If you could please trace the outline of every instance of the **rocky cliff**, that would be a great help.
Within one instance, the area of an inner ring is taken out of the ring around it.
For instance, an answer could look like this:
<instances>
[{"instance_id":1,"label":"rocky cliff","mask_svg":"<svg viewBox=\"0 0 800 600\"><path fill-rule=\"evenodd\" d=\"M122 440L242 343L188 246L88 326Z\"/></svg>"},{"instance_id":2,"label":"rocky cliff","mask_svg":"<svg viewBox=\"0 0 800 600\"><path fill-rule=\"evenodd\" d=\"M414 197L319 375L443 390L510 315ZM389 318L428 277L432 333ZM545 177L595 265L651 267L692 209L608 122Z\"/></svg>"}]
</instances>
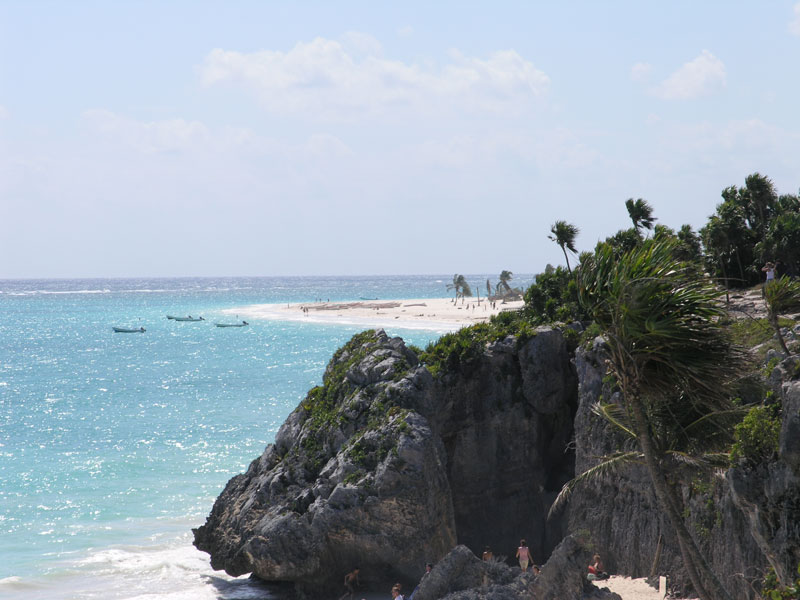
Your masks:
<instances>
[{"instance_id":1,"label":"rocky cliff","mask_svg":"<svg viewBox=\"0 0 800 600\"><path fill-rule=\"evenodd\" d=\"M479 355L459 358L435 379L399 338L389 339L383 331L359 333L331 359L320 387L313 388L282 426L275 440L244 474L233 478L218 498L205 525L195 530L195 546L211 554L212 566L234 575L251 573L265 580L293 582L302 592L340 588L343 575L358 564L365 586L395 581L417 582L426 562L440 560L459 542L479 553L488 543L498 555L513 554L521 536L530 539L535 558L542 563L563 534L560 519L549 523L544 519L552 497L572 475L573 458L567 449L576 405L577 384L563 337L557 330L541 329L522 343L511 337L488 344Z\"/></svg>"},{"instance_id":2,"label":"rocky cliff","mask_svg":"<svg viewBox=\"0 0 800 600\"><path fill-rule=\"evenodd\" d=\"M572 496L568 506L569 530L583 532L589 537L599 553L606 557L605 566L612 572L634 577L669 576L672 589L685 593L690 591L690 583L684 571L676 540L668 521L658 508L648 475L644 467L633 466L579 487ZM716 481L709 482L699 478L682 488L683 500L695 539L717 573L723 574L722 581L733 598L744 600L756 597L751 583L762 576L765 566L764 556L753 538L747 520L735 505L729 489L721 475ZM597 464L601 456L609 454L619 447L622 442L605 422L591 411L591 406L601 398L612 398L615 390L604 378L606 371L601 339L597 339L592 350L578 349L575 359L579 383L579 404L575 419L576 472L580 473Z\"/></svg>"},{"instance_id":3,"label":"rocky cliff","mask_svg":"<svg viewBox=\"0 0 800 600\"><path fill-rule=\"evenodd\" d=\"M333 356L320 387L312 389L280 429L273 444L244 473L232 479L217 500L205 525L195 530L195 545L210 554L213 567L235 575L250 573L268 581L292 582L301 593L341 589L342 575L358 564L365 587L375 589L397 581L413 586L428 562L440 561L458 544L479 555L485 545L511 560L520 537L527 538L536 561L542 564L569 531L587 542L580 552L601 551L610 571L631 576L670 575L673 588L688 589L671 529L658 510L646 472L636 467L576 489L566 511L548 520L545 515L564 482L619 446L620 441L589 408L602 396L609 398L614 392L604 380L605 368L601 342L571 355L560 331L543 327L523 337L502 337L481 343L477 351L451 351L444 368L426 368L400 338L389 339L383 331L360 333ZM790 380L799 370L789 359L773 373L773 383L784 407L779 456L765 466L742 465L711 481L697 479L683 488L683 497L696 539L736 600L755 598L753 582L762 577L769 561L783 577L796 569L800 550L800 383ZM503 587L499 597L545 597L530 582L506 581L509 572L473 564L463 549L444 562L455 565L438 585L464 597L487 597L487 584ZM555 588L577 598L581 585L559 576ZM463 592L464 580L482 579L483 592ZM548 578L565 570L551 566Z\"/></svg>"}]
</instances>

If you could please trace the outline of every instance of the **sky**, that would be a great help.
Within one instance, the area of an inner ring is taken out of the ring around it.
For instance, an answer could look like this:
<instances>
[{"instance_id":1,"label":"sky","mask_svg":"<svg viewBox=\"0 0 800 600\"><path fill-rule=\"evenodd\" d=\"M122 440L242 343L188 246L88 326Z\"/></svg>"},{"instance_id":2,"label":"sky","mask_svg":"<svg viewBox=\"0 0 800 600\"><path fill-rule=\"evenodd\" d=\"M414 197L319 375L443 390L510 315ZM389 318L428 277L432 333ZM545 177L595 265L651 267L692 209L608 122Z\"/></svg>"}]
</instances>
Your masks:
<instances>
[{"instance_id":1,"label":"sky","mask_svg":"<svg viewBox=\"0 0 800 600\"><path fill-rule=\"evenodd\" d=\"M800 177L800 1L677 1L453 2L169 1L0 0L0 278L428 274L501 272L533 273L565 262L560 248L547 238L556 219L577 224L579 251L629 225L624 200L646 198L662 225L701 227L720 201L720 192L755 172L771 177L779 193L798 193Z\"/></svg>"}]
</instances>

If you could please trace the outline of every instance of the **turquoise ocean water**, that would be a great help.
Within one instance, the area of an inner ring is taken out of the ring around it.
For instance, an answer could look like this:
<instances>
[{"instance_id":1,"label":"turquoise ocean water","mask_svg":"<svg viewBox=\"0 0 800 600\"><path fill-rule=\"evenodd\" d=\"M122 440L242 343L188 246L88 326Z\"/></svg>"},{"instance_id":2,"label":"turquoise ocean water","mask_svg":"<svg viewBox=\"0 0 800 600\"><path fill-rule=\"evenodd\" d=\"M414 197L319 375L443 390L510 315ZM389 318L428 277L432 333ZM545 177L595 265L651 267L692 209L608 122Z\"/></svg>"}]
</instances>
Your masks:
<instances>
[{"instance_id":1,"label":"turquoise ocean water","mask_svg":"<svg viewBox=\"0 0 800 600\"><path fill-rule=\"evenodd\" d=\"M402 277L222 278L0 281L0 597L35 599L133 598L144 599L212 598L229 599L262 597L270 592L245 578L233 579L210 569L207 556L191 547L191 528L203 523L215 498L230 477L242 471L272 440L279 426L312 386L319 384L330 355L362 327L328 324L253 320L248 328L216 328L212 323L234 319L220 311L256 303L308 302L320 298L333 301L445 297L446 276L406 276ZM441 331L386 329L421 347L440 336ZM180 323L165 319L166 314L205 316L206 322ZM145 334L114 334L111 326L145 326ZM467 278L477 285L486 280L486 274Z\"/></svg>"}]
</instances>

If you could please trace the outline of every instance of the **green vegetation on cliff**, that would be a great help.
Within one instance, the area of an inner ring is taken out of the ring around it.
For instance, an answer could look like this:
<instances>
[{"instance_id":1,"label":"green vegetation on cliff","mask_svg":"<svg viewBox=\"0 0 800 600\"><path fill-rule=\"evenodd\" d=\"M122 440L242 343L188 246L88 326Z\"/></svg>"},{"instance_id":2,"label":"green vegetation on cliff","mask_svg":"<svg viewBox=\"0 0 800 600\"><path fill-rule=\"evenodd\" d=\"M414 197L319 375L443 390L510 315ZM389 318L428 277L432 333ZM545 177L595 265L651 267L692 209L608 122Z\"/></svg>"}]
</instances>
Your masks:
<instances>
[{"instance_id":1,"label":"green vegetation on cliff","mask_svg":"<svg viewBox=\"0 0 800 600\"><path fill-rule=\"evenodd\" d=\"M481 323L444 335L436 341L429 344L420 356L420 360L434 376L447 372L453 372L468 366L482 355L487 344L501 340L511 335L516 336L517 343L522 343L535 335L535 327L524 312L506 311L492 317L488 323Z\"/></svg>"}]
</instances>

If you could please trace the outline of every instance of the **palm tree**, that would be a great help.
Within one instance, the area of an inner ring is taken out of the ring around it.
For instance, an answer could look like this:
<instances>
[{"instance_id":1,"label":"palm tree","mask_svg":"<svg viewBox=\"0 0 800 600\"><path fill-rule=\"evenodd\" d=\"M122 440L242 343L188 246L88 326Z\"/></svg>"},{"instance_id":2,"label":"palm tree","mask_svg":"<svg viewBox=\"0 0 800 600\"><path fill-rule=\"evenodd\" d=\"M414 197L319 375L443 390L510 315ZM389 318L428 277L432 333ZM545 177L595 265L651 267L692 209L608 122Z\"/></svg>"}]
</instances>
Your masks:
<instances>
[{"instance_id":1,"label":"palm tree","mask_svg":"<svg viewBox=\"0 0 800 600\"><path fill-rule=\"evenodd\" d=\"M699 278L691 267L674 260L675 241L649 241L619 257L610 247L601 245L593 258L581 264L578 274L578 300L604 331L609 353L609 368L621 392L622 407L629 417L631 434L635 439L652 483L657 501L675 531L684 565L696 591L703 600L727 599L728 595L695 543L683 519L681 501L673 486L670 456L657 434L666 419L673 419L689 407L698 415L716 414L730 407L725 384L734 377L741 364L741 353L733 346L719 321L726 313L717 300L718 292L710 279ZM705 440L698 438L691 442L702 448Z\"/></svg>"},{"instance_id":2,"label":"palm tree","mask_svg":"<svg viewBox=\"0 0 800 600\"><path fill-rule=\"evenodd\" d=\"M507 270L503 270L499 276L499 281L496 286L496 291L499 293L501 289L503 295L507 294L511 292L511 288L508 282L513 278L513 273Z\"/></svg>"},{"instance_id":3,"label":"palm tree","mask_svg":"<svg viewBox=\"0 0 800 600\"><path fill-rule=\"evenodd\" d=\"M767 317L769 321L776 333L777 338L785 354L788 356L790 353L782 334L778 318L780 313L792 311L800 310L800 280L795 280L783 276L772 281L768 281L765 285L764 292L765 300L767 307Z\"/></svg>"},{"instance_id":4,"label":"palm tree","mask_svg":"<svg viewBox=\"0 0 800 600\"><path fill-rule=\"evenodd\" d=\"M447 290L455 290L455 297L454 302L457 302L458 298L468 297L472 297L472 291L464 276L460 274L454 274L452 283L446 286Z\"/></svg>"},{"instance_id":5,"label":"palm tree","mask_svg":"<svg viewBox=\"0 0 800 600\"><path fill-rule=\"evenodd\" d=\"M629 198L625 203L627 211L635 229L638 233L641 227L651 230L656 219L652 216L653 210L650 204L645 200L640 198L636 200Z\"/></svg>"},{"instance_id":6,"label":"palm tree","mask_svg":"<svg viewBox=\"0 0 800 600\"><path fill-rule=\"evenodd\" d=\"M561 248L564 254L569 273L571 273L571 270L566 250L567 249L574 253L578 253L575 247L575 239L579 231L578 227L563 220L560 220L551 226L551 233L553 234L548 236L549 239L556 242Z\"/></svg>"}]
</instances>

